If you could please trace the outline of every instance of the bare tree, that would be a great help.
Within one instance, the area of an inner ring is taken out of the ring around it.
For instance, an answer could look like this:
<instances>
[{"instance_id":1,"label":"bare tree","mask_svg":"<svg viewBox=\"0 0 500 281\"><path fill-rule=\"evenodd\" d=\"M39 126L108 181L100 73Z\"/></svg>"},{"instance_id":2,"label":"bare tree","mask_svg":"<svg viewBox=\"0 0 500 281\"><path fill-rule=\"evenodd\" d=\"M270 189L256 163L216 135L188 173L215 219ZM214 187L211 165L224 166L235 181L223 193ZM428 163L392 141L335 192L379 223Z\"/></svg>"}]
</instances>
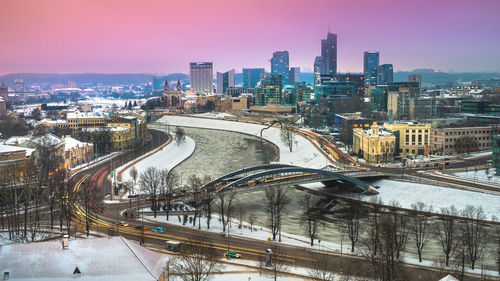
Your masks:
<instances>
[{"instance_id":1,"label":"bare tree","mask_svg":"<svg viewBox=\"0 0 500 281\"><path fill-rule=\"evenodd\" d=\"M236 193L232 192L217 192L217 206L223 227L223 232L225 232L228 226L230 219L231 216L234 211L236 201L237 201L236 197Z\"/></svg>"},{"instance_id":2,"label":"bare tree","mask_svg":"<svg viewBox=\"0 0 500 281\"><path fill-rule=\"evenodd\" d=\"M290 263L290 257L288 257L282 247L275 246L271 248L272 252L271 259L271 265L267 267L261 265L261 273L271 278L276 281L280 277L284 274L289 271ZM260 262L263 263L262 259Z\"/></svg>"},{"instance_id":3,"label":"bare tree","mask_svg":"<svg viewBox=\"0 0 500 281\"><path fill-rule=\"evenodd\" d=\"M431 212L433 207L427 207L425 203L419 201L411 205L411 207L414 212L412 214L412 225L411 229L413 233L416 245L416 247L419 259L419 262L422 262L422 252L428 241L431 233L430 228L429 218L422 212Z\"/></svg>"},{"instance_id":4,"label":"bare tree","mask_svg":"<svg viewBox=\"0 0 500 281\"><path fill-rule=\"evenodd\" d=\"M198 219L198 226L200 230L201 228L201 218L200 209L202 206L202 187L203 183L201 178L195 175L191 175L188 179L188 188L191 190L192 198L191 204L194 209L194 215L193 226L195 226L196 222L197 217Z\"/></svg>"},{"instance_id":5,"label":"bare tree","mask_svg":"<svg viewBox=\"0 0 500 281\"><path fill-rule=\"evenodd\" d=\"M213 279L215 275L220 273L222 268L217 254L215 248L205 242L201 243L197 241L192 241L189 243L183 244L180 255L171 261L170 272L179 276L180 279L184 281L208 281Z\"/></svg>"},{"instance_id":6,"label":"bare tree","mask_svg":"<svg viewBox=\"0 0 500 281\"><path fill-rule=\"evenodd\" d=\"M495 230L497 245L496 249L493 249L492 255L495 260L496 263L498 268L497 269L497 270L500 275L500 225L498 224L499 220L496 216L492 215L492 220L496 222L497 224L494 226Z\"/></svg>"},{"instance_id":7,"label":"bare tree","mask_svg":"<svg viewBox=\"0 0 500 281\"><path fill-rule=\"evenodd\" d=\"M177 127L175 131L175 137L174 139L177 145L180 146L184 141L185 143L185 132L183 128L179 127Z\"/></svg>"},{"instance_id":8,"label":"bare tree","mask_svg":"<svg viewBox=\"0 0 500 281\"><path fill-rule=\"evenodd\" d=\"M335 271L336 267L337 267L333 260L330 256L323 254L317 256L316 262L314 262L312 269L308 270L308 274L312 279L322 281L332 281L336 280L336 276Z\"/></svg>"},{"instance_id":9,"label":"bare tree","mask_svg":"<svg viewBox=\"0 0 500 281\"><path fill-rule=\"evenodd\" d=\"M160 193L162 196L164 201L163 201L167 222L169 218L169 214L171 207L171 203L175 187L176 187L178 183L179 177L177 173L173 171L169 171L168 169L163 169L165 170L160 171L161 178L160 182Z\"/></svg>"},{"instance_id":10,"label":"bare tree","mask_svg":"<svg viewBox=\"0 0 500 281\"><path fill-rule=\"evenodd\" d=\"M345 232L346 231L349 238L351 242L351 252L354 252L356 243L358 242L360 233L361 223L361 217L362 207L358 200L348 202L347 211L343 220L342 226Z\"/></svg>"},{"instance_id":11,"label":"bare tree","mask_svg":"<svg viewBox=\"0 0 500 281\"><path fill-rule=\"evenodd\" d=\"M396 250L396 259L399 259L401 252L405 249L408 238L409 231L408 222L408 214L404 211L392 210L391 214L392 220L392 225L391 229L395 232L393 234L395 239L394 243ZM390 201L389 204L393 207L400 208L399 202L395 201Z\"/></svg>"},{"instance_id":12,"label":"bare tree","mask_svg":"<svg viewBox=\"0 0 500 281\"><path fill-rule=\"evenodd\" d=\"M445 256L445 267L449 266L449 262L455 246L456 239L455 235L457 230L455 223L455 218L459 215L458 211L453 205L447 208L441 208L440 212L442 215L437 222L436 233L442 249Z\"/></svg>"},{"instance_id":13,"label":"bare tree","mask_svg":"<svg viewBox=\"0 0 500 281\"><path fill-rule=\"evenodd\" d=\"M322 220L321 211L318 207L320 201L313 199L310 195L306 194L301 200L302 212L300 216L301 227L304 228L305 233L310 240L310 245L313 246L314 242L318 235L319 229L324 224Z\"/></svg>"},{"instance_id":14,"label":"bare tree","mask_svg":"<svg viewBox=\"0 0 500 281\"><path fill-rule=\"evenodd\" d=\"M279 242L281 242L281 224L287 211L287 208L291 201L285 188L280 186L274 187L269 187L265 189L265 195L264 199L265 207L268 217L268 226L270 227L272 234L272 239L276 241L276 237L279 233Z\"/></svg>"},{"instance_id":15,"label":"bare tree","mask_svg":"<svg viewBox=\"0 0 500 281\"><path fill-rule=\"evenodd\" d=\"M160 189L161 185L161 175L160 170L154 167L148 167L145 171L140 174L139 178L139 182L142 191L148 192L151 198L152 202L152 209L154 213L154 217L156 218L158 209L158 193Z\"/></svg>"},{"instance_id":16,"label":"bare tree","mask_svg":"<svg viewBox=\"0 0 500 281\"><path fill-rule=\"evenodd\" d=\"M253 213L250 213L247 218L247 219L250 224L250 229L252 233L253 231L253 226L257 220L257 216Z\"/></svg>"},{"instance_id":17,"label":"bare tree","mask_svg":"<svg viewBox=\"0 0 500 281\"><path fill-rule=\"evenodd\" d=\"M466 250L469 260L471 264L471 268L474 269L475 263L479 257L481 257L485 245L485 227L482 221L484 221L486 218L484 211L481 207L476 207L468 205L462 212L462 216L466 218L464 225L464 230L463 234L464 238L464 242L466 246Z\"/></svg>"},{"instance_id":18,"label":"bare tree","mask_svg":"<svg viewBox=\"0 0 500 281\"><path fill-rule=\"evenodd\" d=\"M372 246L372 255L376 256L379 244L380 228L382 216L383 215L382 210L382 205L383 205L382 201L379 197L375 197L369 201L373 204L371 204L371 209L369 212L370 216L368 220L367 226L367 234L364 239L368 239L368 243Z\"/></svg>"},{"instance_id":19,"label":"bare tree","mask_svg":"<svg viewBox=\"0 0 500 281\"><path fill-rule=\"evenodd\" d=\"M135 166L134 166L129 170L129 174L133 181L133 186L134 184L133 188L135 188L137 179L138 177L138 172Z\"/></svg>"},{"instance_id":20,"label":"bare tree","mask_svg":"<svg viewBox=\"0 0 500 281\"><path fill-rule=\"evenodd\" d=\"M243 226L243 218L245 215L245 210L244 208L240 206L238 209L238 219L239 223L238 224L238 228L240 228L240 230Z\"/></svg>"},{"instance_id":21,"label":"bare tree","mask_svg":"<svg viewBox=\"0 0 500 281\"><path fill-rule=\"evenodd\" d=\"M282 128L280 132L280 136L283 143L289 148L290 152L292 152L294 146L296 146L296 142L295 137L296 134L292 125L290 124L285 124Z\"/></svg>"}]
</instances>

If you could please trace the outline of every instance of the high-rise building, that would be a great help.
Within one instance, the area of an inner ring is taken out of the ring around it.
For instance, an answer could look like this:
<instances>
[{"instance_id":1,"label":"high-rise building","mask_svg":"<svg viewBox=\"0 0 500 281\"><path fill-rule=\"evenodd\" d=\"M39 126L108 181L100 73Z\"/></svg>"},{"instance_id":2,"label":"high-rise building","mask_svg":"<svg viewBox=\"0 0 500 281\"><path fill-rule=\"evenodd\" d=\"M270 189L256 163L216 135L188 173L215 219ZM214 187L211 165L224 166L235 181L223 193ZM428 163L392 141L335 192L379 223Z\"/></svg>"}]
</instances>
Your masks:
<instances>
[{"instance_id":1,"label":"high-rise building","mask_svg":"<svg viewBox=\"0 0 500 281\"><path fill-rule=\"evenodd\" d=\"M385 85L393 82L393 65L391 64L382 64L384 65L380 65L378 69L378 75L377 84L380 85Z\"/></svg>"},{"instance_id":2,"label":"high-rise building","mask_svg":"<svg viewBox=\"0 0 500 281\"><path fill-rule=\"evenodd\" d=\"M216 89L218 94L225 94L228 88L230 87L234 87L235 85L235 70L233 69L231 70L223 73L217 72L217 89Z\"/></svg>"},{"instance_id":3,"label":"high-rise building","mask_svg":"<svg viewBox=\"0 0 500 281\"><path fill-rule=\"evenodd\" d=\"M251 88L255 87L257 83L261 80L261 74L265 72L265 68L243 68L243 87L247 88Z\"/></svg>"},{"instance_id":4,"label":"high-rise building","mask_svg":"<svg viewBox=\"0 0 500 281\"><path fill-rule=\"evenodd\" d=\"M259 106L265 106L268 104L282 104L282 78L280 74L270 74L260 81L260 85L255 88L254 105Z\"/></svg>"},{"instance_id":5,"label":"high-rise building","mask_svg":"<svg viewBox=\"0 0 500 281\"><path fill-rule=\"evenodd\" d=\"M273 57L271 59L271 73L274 74L280 74L282 78L282 85L286 85L289 84L289 55L288 51L278 51L273 53Z\"/></svg>"},{"instance_id":6,"label":"high-rise building","mask_svg":"<svg viewBox=\"0 0 500 281\"><path fill-rule=\"evenodd\" d=\"M393 82L388 85L387 102L387 111L389 120L403 120L405 119L410 120L414 119L415 99L420 97L420 87L418 83L414 82Z\"/></svg>"},{"instance_id":7,"label":"high-rise building","mask_svg":"<svg viewBox=\"0 0 500 281\"><path fill-rule=\"evenodd\" d=\"M364 74L356 74L347 73L343 74L337 74L333 76L333 79L329 79L333 81L346 82L354 82L356 86L356 94L359 96L363 96L365 92L364 78Z\"/></svg>"},{"instance_id":8,"label":"high-rise building","mask_svg":"<svg viewBox=\"0 0 500 281\"><path fill-rule=\"evenodd\" d=\"M191 91L197 93L204 93L213 91L213 62L190 62L190 75Z\"/></svg>"},{"instance_id":9,"label":"high-rise building","mask_svg":"<svg viewBox=\"0 0 500 281\"><path fill-rule=\"evenodd\" d=\"M315 85L320 85L323 80L329 80L329 64L327 58L322 56L318 56L315 58L314 67L314 80Z\"/></svg>"},{"instance_id":10,"label":"high-rise building","mask_svg":"<svg viewBox=\"0 0 500 281\"><path fill-rule=\"evenodd\" d=\"M289 73L289 83L290 85L294 85L296 83L300 82L300 67L291 67Z\"/></svg>"},{"instance_id":11,"label":"high-rise building","mask_svg":"<svg viewBox=\"0 0 500 281\"><path fill-rule=\"evenodd\" d=\"M364 52L364 64L365 86L367 87L372 86L376 86L377 84L377 79L379 63L379 52Z\"/></svg>"},{"instance_id":12,"label":"high-rise building","mask_svg":"<svg viewBox=\"0 0 500 281\"><path fill-rule=\"evenodd\" d=\"M337 34L335 34L328 32L327 37L326 39L322 39L321 42L321 56L325 57L328 62L328 74L331 75L335 75L337 72Z\"/></svg>"}]
</instances>

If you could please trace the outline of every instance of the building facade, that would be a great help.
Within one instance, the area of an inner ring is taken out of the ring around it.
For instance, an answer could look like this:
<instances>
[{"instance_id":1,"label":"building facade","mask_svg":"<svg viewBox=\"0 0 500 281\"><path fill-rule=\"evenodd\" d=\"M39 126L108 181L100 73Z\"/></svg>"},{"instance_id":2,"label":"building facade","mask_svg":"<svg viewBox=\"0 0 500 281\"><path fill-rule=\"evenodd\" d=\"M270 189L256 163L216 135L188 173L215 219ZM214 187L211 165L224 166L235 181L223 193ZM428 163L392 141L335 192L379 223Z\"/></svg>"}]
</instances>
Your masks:
<instances>
[{"instance_id":1,"label":"building facade","mask_svg":"<svg viewBox=\"0 0 500 281\"><path fill-rule=\"evenodd\" d=\"M368 162L374 163L385 162L390 162L394 161L394 156L396 149L396 139L395 135L389 132L382 130L378 124L374 123L370 129L366 130L359 128L353 128L353 151L354 153Z\"/></svg>"},{"instance_id":2,"label":"building facade","mask_svg":"<svg viewBox=\"0 0 500 281\"><path fill-rule=\"evenodd\" d=\"M497 136L493 136L492 147L492 165L496 170L496 175L500 175L500 135L495 135Z\"/></svg>"},{"instance_id":3,"label":"building facade","mask_svg":"<svg viewBox=\"0 0 500 281\"><path fill-rule=\"evenodd\" d=\"M422 79L422 75L420 74L412 74L408 76L408 81L410 82L414 82L418 83L419 87L421 85Z\"/></svg>"},{"instance_id":4,"label":"building facade","mask_svg":"<svg viewBox=\"0 0 500 281\"><path fill-rule=\"evenodd\" d=\"M377 84L378 73L379 63L379 52L364 52L364 57L363 70L365 77L365 85L368 89L369 86L376 86Z\"/></svg>"},{"instance_id":5,"label":"building facade","mask_svg":"<svg viewBox=\"0 0 500 281\"><path fill-rule=\"evenodd\" d=\"M278 51L273 53L273 57L271 59L271 73L281 75L282 79L282 85L288 85L289 83L289 55L288 51Z\"/></svg>"},{"instance_id":6,"label":"building facade","mask_svg":"<svg viewBox=\"0 0 500 281\"><path fill-rule=\"evenodd\" d=\"M296 83L300 82L300 67L291 67L289 73L289 83L290 85L294 85Z\"/></svg>"},{"instance_id":7,"label":"building facade","mask_svg":"<svg viewBox=\"0 0 500 281\"><path fill-rule=\"evenodd\" d=\"M337 34L332 33L328 32L327 37L326 39L322 39L321 42L321 56L325 58L328 63L328 75L335 75L337 72Z\"/></svg>"},{"instance_id":8,"label":"building facade","mask_svg":"<svg viewBox=\"0 0 500 281\"><path fill-rule=\"evenodd\" d=\"M266 72L264 68L243 68L243 87L246 88L254 88L261 79L262 74Z\"/></svg>"},{"instance_id":9,"label":"building facade","mask_svg":"<svg viewBox=\"0 0 500 281\"><path fill-rule=\"evenodd\" d=\"M213 62L190 62L190 74L191 92L198 93L202 93L213 92Z\"/></svg>"},{"instance_id":10,"label":"building facade","mask_svg":"<svg viewBox=\"0 0 500 281\"><path fill-rule=\"evenodd\" d=\"M414 102L416 98L420 97L420 88L417 82L395 82L388 85L387 112L390 120L409 120L414 119Z\"/></svg>"},{"instance_id":11,"label":"building facade","mask_svg":"<svg viewBox=\"0 0 500 281\"><path fill-rule=\"evenodd\" d=\"M444 128L433 128L431 135L431 151L436 154L445 155L449 155L459 153L464 153L477 151L490 150L493 146L493 137L500 133L500 127L496 126L484 126L480 127L466 127Z\"/></svg>"},{"instance_id":12,"label":"building facade","mask_svg":"<svg viewBox=\"0 0 500 281\"><path fill-rule=\"evenodd\" d=\"M217 89L216 89L218 94L226 94L229 87L235 87L235 70L233 69L231 70L223 73L217 72Z\"/></svg>"},{"instance_id":13,"label":"building facade","mask_svg":"<svg viewBox=\"0 0 500 281\"><path fill-rule=\"evenodd\" d=\"M379 66L378 71L377 85L385 85L393 82L393 65L391 64L383 64Z\"/></svg>"},{"instance_id":14,"label":"building facade","mask_svg":"<svg viewBox=\"0 0 500 281\"><path fill-rule=\"evenodd\" d=\"M420 124L416 122L408 122L406 123L388 123L384 124L384 128L388 131L392 132L396 137L396 152L400 157L404 158L411 154L412 155L428 155L430 151L431 124Z\"/></svg>"},{"instance_id":15,"label":"building facade","mask_svg":"<svg viewBox=\"0 0 500 281\"><path fill-rule=\"evenodd\" d=\"M265 106L268 104L282 104L282 78L280 74L272 74L266 76L262 81L261 79L260 86L255 87L254 105L259 106Z\"/></svg>"},{"instance_id":16,"label":"building facade","mask_svg":"<svg viewBox=\"0 0 500 281\"><path fill-rule=\"evenodd\" d=\"M333 76L333 80L339 82L352 82L355 84L356 88L356 92L358 96L363 96L365 92L365 87L364 83L365 83L363 74L356 74L346 73L344 74L337 74Z\"/></svg>"}]
</instances>

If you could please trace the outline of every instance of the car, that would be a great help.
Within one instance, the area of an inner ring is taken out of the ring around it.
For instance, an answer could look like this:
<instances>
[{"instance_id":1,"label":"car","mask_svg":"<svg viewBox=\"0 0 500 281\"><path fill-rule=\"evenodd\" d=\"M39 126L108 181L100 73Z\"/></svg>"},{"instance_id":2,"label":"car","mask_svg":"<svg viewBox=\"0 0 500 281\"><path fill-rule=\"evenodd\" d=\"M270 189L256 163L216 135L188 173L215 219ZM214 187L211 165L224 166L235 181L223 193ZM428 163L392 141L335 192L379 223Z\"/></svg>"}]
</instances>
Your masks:
<instances>
[{"instance_id":1,"label":"car","mask_svg":"<svg viewBox=\"0 0 500 281\"><path fill-rule=\"evenodd\" d=\"M234 258L238 259L242 256L240 254L235 252L236 251L228 251L224 254L224 258Z\"/></svg>"},{"instance_id":2,"label":"car","mask_svg":"<svg viewBox=\"0 0 500 281\"><path fill-rule=\"evenodd\" d=\"M144 229L142 230L147 230L147 227L145 226L138 225L134 227L137 228L135 229L141 230Z\"/></svg>"},{"instance_id":3,"label":"car","mask_svg":"<svg viewBox=\"0 0 500 281\"><path fill-rule=\"evenodd\" d=\"M123 222L119 222L115 225L120 226L126 227L130 224Z\"/></svg>"},{"instance_id":4,"label":"car","mask_svg":"<svg viewBox=\"0 0 500 281\"><path fill-rule=\"evenodd\" d=\"M164 228L162 227L156 227L150 230L153 232L164 233L166 232Z\"/></svg>"}]
</instances>

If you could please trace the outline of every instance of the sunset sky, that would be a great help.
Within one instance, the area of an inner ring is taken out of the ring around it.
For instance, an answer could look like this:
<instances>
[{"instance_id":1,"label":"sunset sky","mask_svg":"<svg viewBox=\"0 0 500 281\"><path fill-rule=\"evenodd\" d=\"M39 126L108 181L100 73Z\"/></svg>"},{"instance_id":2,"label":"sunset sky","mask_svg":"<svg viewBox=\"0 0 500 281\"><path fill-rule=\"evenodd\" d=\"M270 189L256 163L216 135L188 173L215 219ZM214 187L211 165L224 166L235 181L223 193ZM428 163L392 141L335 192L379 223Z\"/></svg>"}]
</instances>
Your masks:
<instances>
[{"instance_id":1,"label":"sunset sky","mask_svg":"<svg viewBox=\"0 0 500 281\"><path fill-rule=\"evenodd\" d=\"M364 51L381 51L381 63L393 63L395 70L408 70L416 68L429 67L446 71L500 71L500 0L341 0L101 0L0 0L0 74L20 72L42 72L77 73L84 72L127 73L138 72L157 73L188 72L189 61L213 61L215 71L226 71L234 67L240 73L242 67L264 67L269 70L269 60L275 50L286 50L290 51L290 65L303 67L305 71L311 71L315 56L320 55L320 41L329 30L338 34L338 67L341 72L361 72Z\"/></svg>"}]
</instances>

